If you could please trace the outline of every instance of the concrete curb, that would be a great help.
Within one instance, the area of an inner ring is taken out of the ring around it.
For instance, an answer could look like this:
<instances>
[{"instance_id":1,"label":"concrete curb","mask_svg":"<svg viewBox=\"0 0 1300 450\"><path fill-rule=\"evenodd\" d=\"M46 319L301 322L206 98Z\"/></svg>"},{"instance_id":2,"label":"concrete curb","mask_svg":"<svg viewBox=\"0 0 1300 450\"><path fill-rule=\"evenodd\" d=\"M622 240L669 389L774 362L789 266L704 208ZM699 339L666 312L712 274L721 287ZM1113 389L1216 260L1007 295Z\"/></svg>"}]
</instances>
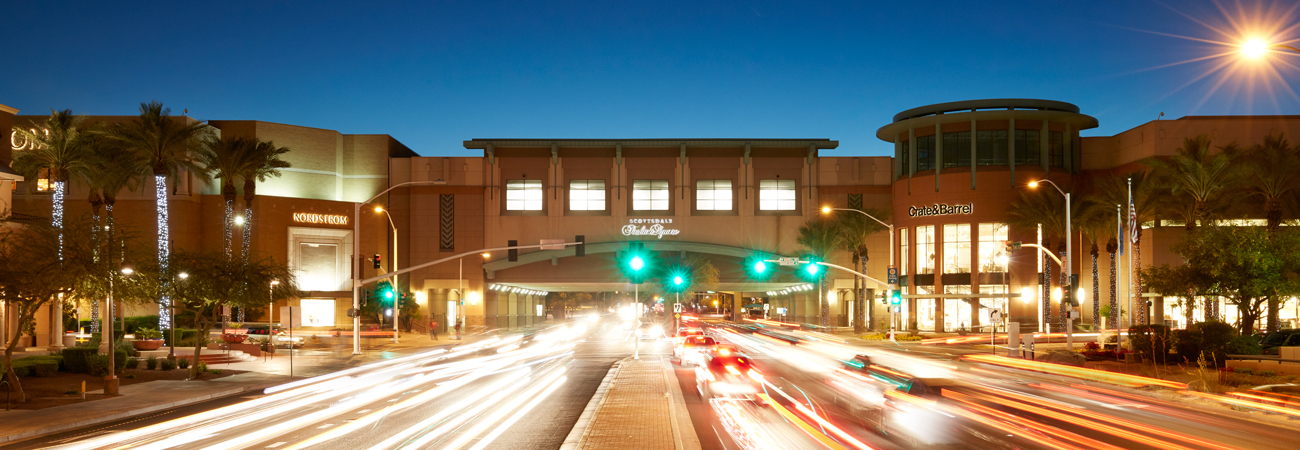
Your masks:
<instances>
[{"instance_id":1,"label":"concrete curb","mask_svg":"<svg viewBox=\"0 0 1300 450\"><path fill-rule=\"evenodd\" d=\"M675 439L675 449L680 450L698 450L703 447L690 420L689 410L687 409L683 393L680 387L670 359L664 358L662 367L666 381L669 386L670 400L669 411Z\"/></svg>"},{"instance_id":2,"label":"concrete curb","mask_svg":"<svg viewBox=\"0 0 1300 450\"><path fill-rule=\"evenodd\" d=\"M576 450L580 448L581 442L585 436L588 427L594 418L596 413L603 401L608 390L621 368L623 361L619 361L614 364L604 378L577 421L560 448L560 450Z\"/></svg>"},{"instance_id":3,"label":"concrete curb","mask_svg":"<svg viewBox=\"0 0 1300 450\"><path fill-rule=\"evenodd\" d=\"M40 429L10 435L0 436L0 444L6 444L50 434L119 420L214 399L236 395L252 391L264 389L270 386L249 386L212 393L168 403L151 405L128 411L104 416L96 417L72 423L64 423Z\"/></svg>"}]
</instances>

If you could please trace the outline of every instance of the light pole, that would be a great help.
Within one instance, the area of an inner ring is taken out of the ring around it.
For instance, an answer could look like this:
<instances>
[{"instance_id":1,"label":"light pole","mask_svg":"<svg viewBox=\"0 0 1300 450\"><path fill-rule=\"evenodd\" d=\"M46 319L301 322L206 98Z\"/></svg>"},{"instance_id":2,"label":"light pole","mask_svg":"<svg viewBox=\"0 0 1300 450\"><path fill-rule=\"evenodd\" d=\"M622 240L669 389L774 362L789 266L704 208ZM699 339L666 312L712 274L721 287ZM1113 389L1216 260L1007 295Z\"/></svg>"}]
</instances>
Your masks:
<instances>
[{"instance_id":1,"label":"light pole","mask_svg":"<svg viewBox=\"0 0 1300 450\"><path fill-rule=\"evenodd\" d=\"M354 204L354 213L352 217L354 222L353 239L352 270L352 302L353 334L353 355L360 355L360 338L359 289L361 285L361 255L360 250L361 246L360 225L360 209L363 204L367 204L392 190L400 187L416 185L435 185L446 184L445 180L433 180L431 181L422 181L406 182L391 186L365 201Z\"/></svg>"},{"instance_id":2,"label":"light pole","mask_svg":"<svg viewBox=\"0 0 1300 450\"><path fill-rule=\"evenodd\" d=\"M273 280L269 283L268 294L268 327L270 327L273 322L273 293L274 287L280 283L279 280Z\"/></svg>"},{"instance_id":3,"label":"light pole","mask_svg":"<svg viewBox=\"0 0 1300 450\"><path fill-rule=\"evenodd\" d=\"M168 322L171 324L170 331L170 342L168 359L173 362L177 360L174 351L176 344L177 346L175 335L176 324L175 319L175 310L176 308L174 298L173 301L169 306L170 321ZM181 272L177 274L178 281L184 282L189 276L187 272Z\"/></svg>"},{"instance_id":4,"label":"light pole","mask_svg":"<svg viewBox=\"0 0 1300 450\"><path fill-rule=\"evenodd\" d=\"M1072 227L1071 218L1072 214L1071 207L1071 195L1065 192L1055 183L1048 179L1044 179L1039 181L1033 181L1027 184L1031 188L1036 188L1040 182L1049 184L1054 187L1057 191L1063 195L1066 201L1066 260L1064 265L1066 272L1066 280L1070 286L1066 287L1062 298L1069 297L1068 290L1073 288L1072 257ZM1066 329L1067 335L1073 330Z\"/></svg>"},{"instance_id":5,"label":"light pole","mask_svg":"<svg viewBox=\"0 0 1300 450\"><path fill-rule=\"evenodd\" d=\"M107 336L106 340L108 348L108 373L104 380L104 395L118 395L119 381L115 374L115 355L116 349L114 343L112 330L113 326L112 319L114 296L114 281L116 274L110 270L109 275L108 322L108 326L105 332ZM134 273L133 267L124 263L119 270L123 276L129 276Z\"/></svg>"},{"instance_id":6,"label":"light pole","mask_svg":"<svg viewBox=\"0 0 1300 450\"><path fill-rule=\"evenodd\" d=\"M857 209L845 208L840 208L822 207L822 213L827 214L833 211L852 211L863 215L886 227L889 232L889 268L896 269L895 262L895 255L896 251L895 242L895 230L893 225L888 224L873 216ZM890 290L898 290L898 286L894 284L889 284ZM891 320L891 329L893 325L894 320ZM859 303L864 299L858 299ZM868 319L868 325L871 323Z\"/></svg>"},{"instance_id":7,"label":"light pole","mask_svg":"<svg viewBox=\"0 0 1300 450\"><path fill-rule=\"evenodd\" d=\"M1245 56L1252 59L1257 59L1262 57L1270 51L1284 50L1288 50L1300 55L1300 49L1290 46L1282 44L1271 44L1259 39L1249 39L1240 44L1240 52Z\"/></svg>"},{"instance_id":8,"label":"light pole","mask_svg":"<svg viewBox=\"0 0 1300 450\"><path fill-rule=\"evenodd\" d=\"M382 206L376 206L374 211L384 213L387 218L393 233L393 247L392 254L390 259L393 273L398 270L398 258L397 254L398 250L398 233L390 214ZM393 312L394 328L394 333L393 342L398 344L399 334L398 326L400 315L400 309L398 305L401 297L397 291L398 285L398 278L395 274L392 278L391 285L394 292Z\"/></svg>"}]
</instances>

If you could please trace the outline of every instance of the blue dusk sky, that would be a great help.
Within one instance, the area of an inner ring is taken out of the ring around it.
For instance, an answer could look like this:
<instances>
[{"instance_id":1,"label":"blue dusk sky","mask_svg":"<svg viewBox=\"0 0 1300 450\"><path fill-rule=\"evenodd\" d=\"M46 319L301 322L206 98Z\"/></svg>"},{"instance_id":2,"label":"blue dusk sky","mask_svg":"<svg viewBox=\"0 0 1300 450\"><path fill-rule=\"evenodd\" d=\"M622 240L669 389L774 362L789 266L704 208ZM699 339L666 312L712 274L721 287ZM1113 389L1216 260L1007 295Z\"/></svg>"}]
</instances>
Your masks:
<instances>
[{"instance_id":1,"label":"blue dusk sky","mask_svg":"<svg viewBox=\"0 0 1300 450\"><path fill-rule=\"evenodd\" d=\"M1250 36L1300 46L1300 1L1062 1L644 2L616 1L498 2L71 2L7 0L0 7L0 29L5 30L5 68L0 75L0 103L20 109L20 114L48 114L51 107L91 115L134 115L140 102L156 100L201 120L262 120L362 134L389 134L423 155L473 155L460 142L474 138L827 138L840 140L840 147L823 155L886 155L893 146L877 139L874 132L901 110L934 103L983 98L1044 98L1074 103L1102 124L1083 135L1111 135L1155 119L1163 111L1167 120L1189 115L1300 114L1300 56L1274 52L1255 62L1239 57L1235 44Z\"/></svg>"}]
</instances>

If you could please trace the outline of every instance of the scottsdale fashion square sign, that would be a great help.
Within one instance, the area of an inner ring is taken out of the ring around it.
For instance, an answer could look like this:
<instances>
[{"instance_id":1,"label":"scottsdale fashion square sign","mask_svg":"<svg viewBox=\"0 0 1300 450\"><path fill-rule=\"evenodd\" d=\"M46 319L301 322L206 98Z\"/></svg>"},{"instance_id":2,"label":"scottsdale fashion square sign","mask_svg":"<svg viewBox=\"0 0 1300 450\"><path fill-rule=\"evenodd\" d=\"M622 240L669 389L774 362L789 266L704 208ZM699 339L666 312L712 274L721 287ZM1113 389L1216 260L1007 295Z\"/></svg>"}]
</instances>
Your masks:
<instances>
[{"instance_id":1,"label":"scottsdale fashion square sign","mask_svg":"<svg viewBox=\"0 0 1300 450\"><path fill-rule=\"evenodd\" d=\"M629 220L629 224L622 227L621 231L624 236L654 236L659 239L666 235L669 236L674 236L680 233L679 229L665 227L665 225L671 226L673 219L669 218L663 219L652 218L646 219L635 218Z\"/></svg>"}]
</instances>

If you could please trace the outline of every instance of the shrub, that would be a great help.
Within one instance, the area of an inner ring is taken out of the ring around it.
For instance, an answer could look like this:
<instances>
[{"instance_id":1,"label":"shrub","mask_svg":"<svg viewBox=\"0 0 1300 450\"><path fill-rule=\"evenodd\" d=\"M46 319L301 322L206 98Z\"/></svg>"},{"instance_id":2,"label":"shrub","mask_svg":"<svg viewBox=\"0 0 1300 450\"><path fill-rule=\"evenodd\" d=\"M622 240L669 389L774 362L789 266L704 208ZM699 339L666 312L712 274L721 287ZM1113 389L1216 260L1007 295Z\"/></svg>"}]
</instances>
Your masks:
<instances>
[{"instance_id":1,"label":"shrub","mask_svg":"<svg viewBox=\"0 0 1300 450\"><path fill-rule=\"evenodd\" d=\"M162 338L162 333L158 329L154 328L141 328L135 333L136 339L147 340L154 340Z\"/></svg>"},{"instance_id":2,"label":"shrub","mask_svg":"<svg viewBox=\"0 0 1300 450\"><path fill-rule=\"evenodd\" d=\"M121 348L119 348L114 352L115 358L115 367L124 367L127 359L128 359L128 351Z\"/></svg>"},{"instance_id":3,"label":"shrub","mask_svg":"<svg viewBox=\"0 0 1300 450\"><path fill-rule=\"evenodd\" d=\"M97 349L102 342L102 334L98 332L94 333L91 333L91 337L88 341L77 346L79 348L93 348Z\"/></svg>"},{"instance_id":4,"label":"shrub","mask_svg":"<svg viewBox=\"0 0 1300 450\"><path fill-rule=\"evenodd\" d=\"M164 371L169 371L175 369L175 364L172 360L168 359L160 359L161 369Z\"/></svg>"},{"instance_id":5,"label":"shrub","mask_svg":"<svg viewBox=\"0 0 1300 450\"><path fill-rule=\"evenodd\" d=\"M1275 372L1271 370L1262 370L1255 374L1262 377L1271 377L1275 376Z\"/></svg>"},{"instance_id":6,"label":"shrub","mask_svg":"<svg viewBox=\"0 0 1300 450\"><path fill-rule=\"evenodd\" d=\"M1243 374L1248 375L1253 374L1254 370L1250 368L1237 368L1233 370L1233 373Z\"/></svg>"},{"instance_id":7,"label":"shrub","mask_svg":"<svg viewBox=\"0 0 1300 450\"><path fill-rule=\"evenodd\" d=\"M107 355L91 354L86 359L88 366L88 373L93 376L103 376L107 375L108 363L109 360Z\"/></svg>"},{"instance_id":8,"label":"shrub","mask_svg":"<svg viewBox=\"0 0 1300 450\"><path fill-rule=\"evenodd\" d=\"M186 357L177 357L177 364L178 368L183 369L188 369L190 365L190 358Z\"/></svg>"},{"instance_id":9,"label":"shrub","mask_svg":"<svg viewBox=\"0 0 1300 450\"><path fill-rule=\"evenodd\" d=\"M1168 326L1158 324L1138 325L1129 328L1130 344L1136 353L1160 363L1165 363L1172 343L1172 337Z\"/></svg>"},{"instance_id":10,"label":"shrub","mask_svg":"<svg viewBox=\"0 0 1300 450\"><path fill-rule=\"evenodd\" d=\"M137 369L139 366L141 360L138 358L132 358L127 361L125 368L130 369Z\"/></svg>"},{"instance_id":11,"label":"shrub","mask_svg":"<svg viewBox=\"0 0 1300 450\"><path fill-rule=\"evenodd\" d=\"M158 315L149 315L145 316L137 316L125 317L123 321L125 329L124 332L129 334L133 334L144 328L157 327L160 322Z\"/></svg>"},{"instance_id":12,"label":"shrub","mask_svg":"<svg viewBox=\"0 0 1300 450\"><path fill-rule=\"evenodd\" d=\"M1258 341L1253 336L1237 336L1230 340L1225 347L1226 354L1251 355L1259 355L1264 352Z\"/></svg>"},{"instance_id":13,"label":"shrub","mask_svg":"<svg viewBox=\"0 0 1300 450\"><path fill-rule=\"evenodd\" d=\"M46 377L55 375L58 371L60 363L61 356L34 356L13 360L12 367L16 375L23 377L27 376L40 377Z\"/></svg>"},{"instance_id":14,"label":"shrub","mask_svg":"<svg viewBox=\"0 0 1300 450\"><path fill-rule=\"evenodd\" d=\"M75 347L73 348L64 348L61 352L63 356L65 371L75 373L89 373L89 367L87 364L87 356L97 353L97 348L91 347Z\"/></svg>"},{"instance_id":15,"label":"shrub","mask_svg":"<svg viewBox=\"0 0 1300 450\"><path fill-rule=\"evenodd\" d=\"M1084 352L1097 352L1101 350L1101 346L1097 342L1093 341L1090 341L1085 344L1084 348Z\"/></svg>"},{"instance_id":16,"label":"shrub","mask_svg":"<svg viewBox=\"0 0 1300 450\"><path fill-rule=\"evenodd\" d=\"M1216 366L1221 366L1224 360L1226 346L1237 334L1236 330L1229 324L1217 321L1209 321L1192 324L1188 328L1177 333L1177 342L1176 346L1179 356L1189 361L1197 361L1202 354L1209 364Z\"/></svg>"},{"instance_id":17,"label":"shrub","mask_svg":"<svg viewBox=\"0 0 1300 450\"><path fill-rule=\"evenodd\" d=\"M202 361L198 361L197 363L197 367L196 368L198 372L204 372L208 371L206 363Z\"/></svg>"},{"instance_id":18,"label":"shrub","mask_svg":"<svg viewBox=\"0 0 1300 450\"><path fill-rule=\"evenodd\" d=\"M146 366L147 370L155 370L158 366L158 358L151 356L146 359Z\"/></svg>"},{"instance_id":19,"label":"shrub","mask_svg":"<svg viewBox=\"0 0 1300 450\"><path fill-rule=\"evenodd\" d=\"M218 375L222 374L222 370L220 369L211 369L206 372L216 375Z\"/></svg>"}]
</instances>

